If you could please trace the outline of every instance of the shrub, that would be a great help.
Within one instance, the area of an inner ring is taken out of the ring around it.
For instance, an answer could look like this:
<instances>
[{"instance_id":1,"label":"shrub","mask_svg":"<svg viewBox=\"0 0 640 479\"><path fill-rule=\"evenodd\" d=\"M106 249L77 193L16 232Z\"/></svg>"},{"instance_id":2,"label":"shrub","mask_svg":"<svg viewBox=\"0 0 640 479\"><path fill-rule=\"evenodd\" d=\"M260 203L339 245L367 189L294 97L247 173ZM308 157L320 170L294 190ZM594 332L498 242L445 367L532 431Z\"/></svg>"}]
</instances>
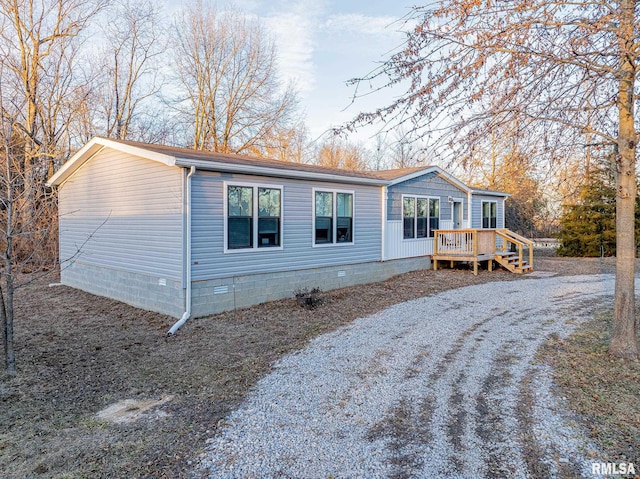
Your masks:
<instances>
[{"instance_id":1,"label":"shrub","mask_svg":"<svg viewBox=\"0 0 640 479\"><path fill-rule=\"evenodd\" d=\"M319 287L315 287L310 290L306 287L294 290L294 294L298 304L303 307L310 309L314 309L324 303L324 299L322 295L322 291Z\"/></svg>"}]
</instances>

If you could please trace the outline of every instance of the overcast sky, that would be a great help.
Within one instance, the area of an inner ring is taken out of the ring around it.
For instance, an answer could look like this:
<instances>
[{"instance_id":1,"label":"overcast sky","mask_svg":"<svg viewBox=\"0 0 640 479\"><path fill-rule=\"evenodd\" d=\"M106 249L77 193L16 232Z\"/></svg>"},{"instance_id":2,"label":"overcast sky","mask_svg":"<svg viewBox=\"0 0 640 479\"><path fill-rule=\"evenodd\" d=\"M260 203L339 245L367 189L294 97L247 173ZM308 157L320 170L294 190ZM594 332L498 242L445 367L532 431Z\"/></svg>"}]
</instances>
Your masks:
<instances>
[{"instance_id":1,"label":"overcast sky","mask_svg":"<svg viewBox=\"0 0 640 479\"><path fill-rule=\"evenodd\" d=\"M391 50L395 50L402 42L404 37L399 31L402 25L399 20L408 13L411 3L399 0L235 0L234 5L245 13L257 15L273 33L278 47L280 71L284 78L293 78L297 84L311 137L315 139L328 129L354 117L361 110L370 110L392 100L391 92L362 99L349 107L354 89L345 85L346 80L369 73ZM355 140L362 140L374 133L372 129L355 136Z\"/></svg>"}]
</instances>

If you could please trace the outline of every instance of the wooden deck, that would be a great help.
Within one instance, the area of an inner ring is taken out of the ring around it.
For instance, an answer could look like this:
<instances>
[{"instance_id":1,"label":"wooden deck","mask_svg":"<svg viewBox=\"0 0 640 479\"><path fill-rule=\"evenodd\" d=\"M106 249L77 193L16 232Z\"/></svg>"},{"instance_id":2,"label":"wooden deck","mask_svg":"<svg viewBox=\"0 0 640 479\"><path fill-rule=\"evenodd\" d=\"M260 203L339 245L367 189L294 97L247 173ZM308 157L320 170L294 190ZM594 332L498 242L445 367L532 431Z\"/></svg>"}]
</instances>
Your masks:
<instances>
[{"instance_id":1,"label":"wooden deck","mask_svg":"<svg viewBox=\"0 0 640 479\"><path fill-rule=\"evenodd\" d=\"M439 261L450 261L452 265L456 262L474 262L474 274L477 275L479 262L488 260L488 269L492 272L494 260L510 271L521 274L533 270L533 242L507 229L459 229L455 230L439 230L435 231L433 261L435 271Z\"/></svg>"}]
</instances>

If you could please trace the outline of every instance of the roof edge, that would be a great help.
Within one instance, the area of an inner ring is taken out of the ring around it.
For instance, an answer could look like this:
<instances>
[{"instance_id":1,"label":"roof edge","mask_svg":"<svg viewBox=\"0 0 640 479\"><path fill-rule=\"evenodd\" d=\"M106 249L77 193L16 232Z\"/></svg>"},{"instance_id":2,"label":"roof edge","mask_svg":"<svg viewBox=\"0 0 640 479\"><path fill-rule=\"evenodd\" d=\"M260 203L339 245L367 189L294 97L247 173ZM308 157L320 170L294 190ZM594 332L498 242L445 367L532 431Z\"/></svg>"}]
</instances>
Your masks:
<instances>
[{"instance_id":1,"label":"roof edge","mask_svg":"<svg viewBox=\"0 0 640 479\"><path fill-rule=\"evenodd\" d=\"M161 163L170 166L175 166L175 157L171 156L101 137L94 137L80 149L53 174L46 183L47 187L55 186L59 186L71 176L83 165L106 147L118 151Z\"/></svg>"},{"instance_id":2,"label":"roof edge","mask_svg":"<svg viewBox=\"0 0 640 479\"><path fill-rule=\"evenodd\" d=\"M450 183L467 193L473 191L471 188L440 167L435 165L416 171L395 179L390 182L389 185L390 186L422 176L434 172Z\"/></svg>"},{"instance_id":3,"label":"roof edge","mask_svg":"<svg viewBox=\"0 0 640 479\"><path fill-rule=\"evenodd\" d=\"M502 192L490 190L475 189L471 189L471 193L477 195L493 196L504 197L508 197L513 196L509 193Z\"/></svg>"},{"instance_id":4,"label":"roof edge","mask_svg":"<svg viewBox=\"0 0 640 479\"><path fill-rule=\"evenodd\" d=\"M328 173L285 169L268 166L242 165L185 158L177 158L175 162L176 166L187 167L193 166L200 170L207 171L219 171L241 173L262 176L274 176L282 178L320 180L343 183L371 185L383 186L389 184L388 180L372 177L360 177Z\"/></svg>"}]
</instances>

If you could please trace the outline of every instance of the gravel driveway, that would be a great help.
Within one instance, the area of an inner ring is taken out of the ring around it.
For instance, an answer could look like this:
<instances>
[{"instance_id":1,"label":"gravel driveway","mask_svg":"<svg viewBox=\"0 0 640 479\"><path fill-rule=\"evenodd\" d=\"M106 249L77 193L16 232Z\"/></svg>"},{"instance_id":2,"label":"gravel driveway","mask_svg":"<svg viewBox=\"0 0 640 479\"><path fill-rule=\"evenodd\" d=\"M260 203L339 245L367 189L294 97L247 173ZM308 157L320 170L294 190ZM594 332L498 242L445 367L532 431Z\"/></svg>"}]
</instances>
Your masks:
<instances>
[{"instance_id":1,"label":"gravel driveway","mask_svg":"<svg viewBox=\"0 0 640 479\"><path fill-rule=\"evenodd\" d=\"M549 370L533 361L537 349L550 334L565 336L596 307L612 300L614 279L612 275L533 277L520 281L496 282L453 290L395 306L313 340L308 347L279 361L270 374L260 381L241 406L220 425L218 435L210 440L200 466L214 478L265 478L280 477L305 478L467 478L508 477L512 478L591 477L591 458L598 455L562 405L562 399L552 396Z\"/></svg>"}]
</instances>

